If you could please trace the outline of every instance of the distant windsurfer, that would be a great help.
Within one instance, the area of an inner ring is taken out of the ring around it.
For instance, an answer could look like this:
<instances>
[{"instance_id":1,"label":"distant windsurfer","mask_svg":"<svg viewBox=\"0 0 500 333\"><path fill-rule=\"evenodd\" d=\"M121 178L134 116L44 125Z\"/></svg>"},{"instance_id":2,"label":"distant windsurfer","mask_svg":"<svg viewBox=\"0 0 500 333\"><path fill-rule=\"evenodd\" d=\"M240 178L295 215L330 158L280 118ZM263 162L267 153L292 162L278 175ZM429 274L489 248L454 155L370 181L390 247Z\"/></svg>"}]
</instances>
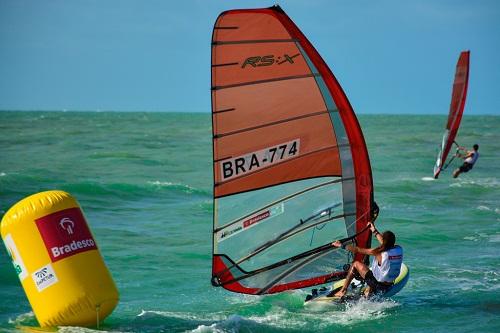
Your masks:
<instances>
[{"instance_id":1,"label":"distant windsurfer","mask_svg":"<svg viewBox=\"0 0 500 333\"><path fill-rule=\"evenodd\" d=\"M463 172L467 172L472 169L474 165L479 157L478 148L479 148L478 144L474 144L473 146L473 150L465 152L467 153L465 154L461 154L457 152L457 157L463 158L465 160L464 161L463 165L456 169L453 173L453 177L456 178ZM465 151L465 147L459 147L459 150Z\"/></svg>"},{"instance_id":2,"label":"distant windsurfer","mask_svg":"<svg viewBox=\"0 0 500 333\"><path fill-rule=\"evenodd\" d=\"M356 273L360 275L368 285L365 295L373 293L383 293L391 287L400 273L403 257L403 249L399 245L395 245L395 237L394 233L390 231L386 231L382 234L376 229L371 221L368 226L381 245L375 248L362 248L352 245L343 245L339 240L331 244L336 247L341 247L355 254L359 253L367 255L374 256L370 269L362 261L354 261L350 268L343 286L334 296L339 297L343 297L346 293L349 286Z\"/></svg>"}]
</instances>

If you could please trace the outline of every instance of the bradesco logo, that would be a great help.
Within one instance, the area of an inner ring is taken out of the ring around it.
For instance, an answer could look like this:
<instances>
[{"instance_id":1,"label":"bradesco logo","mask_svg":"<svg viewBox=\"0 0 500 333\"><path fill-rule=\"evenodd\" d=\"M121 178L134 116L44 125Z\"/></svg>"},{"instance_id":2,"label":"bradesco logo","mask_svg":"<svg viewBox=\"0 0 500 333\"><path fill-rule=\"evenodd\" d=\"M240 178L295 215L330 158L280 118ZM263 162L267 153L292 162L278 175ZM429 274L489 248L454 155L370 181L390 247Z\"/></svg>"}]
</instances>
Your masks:
<instances>
[{"instance_id":1,"label":"bradesco logo","mask_svg":"<svg viewBox=\"0 0 500 333\"><path fill-rule=\"evenodd\" d=\"M79 208L70 208L43 217L36 220L36 223L52 262L66 258L75 254L87 251L97 248L94 240Z\"/></svg>"}]
</instances>

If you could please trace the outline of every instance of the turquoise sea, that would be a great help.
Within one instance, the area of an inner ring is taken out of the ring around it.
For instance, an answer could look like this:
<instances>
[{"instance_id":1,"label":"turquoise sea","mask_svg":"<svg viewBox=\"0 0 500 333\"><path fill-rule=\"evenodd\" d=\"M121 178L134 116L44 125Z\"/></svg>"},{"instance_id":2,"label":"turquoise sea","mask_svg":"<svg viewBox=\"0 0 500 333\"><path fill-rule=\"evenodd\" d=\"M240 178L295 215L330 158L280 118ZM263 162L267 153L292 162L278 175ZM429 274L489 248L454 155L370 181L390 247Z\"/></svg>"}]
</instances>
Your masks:
<instances>
[{"instance_id":1,"label":"turquoise sea","mask_svg":"<svg viewBox=\"0 0 500 333\"><path fill-rule=\"evenodd\" d=\"M406 287L391 300L380 302L365 301L339 306L303 307L306 291L296 291L268 296L247 296L232 293L210 285L212 212L211 121L209 113L27 112L0 112L0 217L16 202L33 193L53 189L65 190L78 198L106 262L121 293L120 304L99 330L113 332L479 332L500 332L500 116L465 116L457 140L462 145L479 144L481 157L472 171L453 180L450 170L442 173L439 180L432 180L433 166L446 120L446 116L378 115L359 115L368 146L374 175L375 197L382 211L377 222L379 229L393 229L405 251L405 260L411 271L411 277ZM5 249L0 247L0 332L14 332L37 324ZM94 332L89 329L64 327L59 332Z\"/></svg>"}]
</instances>

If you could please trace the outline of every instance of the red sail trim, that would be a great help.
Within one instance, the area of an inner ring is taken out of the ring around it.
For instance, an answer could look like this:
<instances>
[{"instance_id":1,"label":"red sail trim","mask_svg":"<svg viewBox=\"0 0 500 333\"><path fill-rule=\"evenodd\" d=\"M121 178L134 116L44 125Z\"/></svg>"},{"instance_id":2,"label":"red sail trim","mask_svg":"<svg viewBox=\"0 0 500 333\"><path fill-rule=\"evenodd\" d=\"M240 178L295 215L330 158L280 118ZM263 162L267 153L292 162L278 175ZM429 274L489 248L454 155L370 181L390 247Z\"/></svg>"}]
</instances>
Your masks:
<instances>
[{"instance_id":1,"label":"red sail trim","mask_svg":"<svg viewBox=\"0 0 500 333\"><path fill-rule=\"evenodd\" d=\"M338 280L346 277L346 272L334 272L329 274L313 278L284 284L280 284L276 285L268 290L265 294L270 294L284 291L293 289L297 289L304 288L321 284L325 284L334 280Z\"/></svg>"},{"instance_id":2,"label":"red sail trim","mask_svg":"<svg viewBox=\"0 0 500 333\"><path fill-rule=\"evenodd\" d=\"M373 196L373 184L371 171L371 167L365 141L360 126L354 113L353 109L340 85L331 71L314 47L293 22L280 8L273 7L273 12L288 30L292 37L298 39L301 45L321 75L327 86L339 111L340 116L343 122L350 143L353 163L355 173L357 218L356 229L356 233L364 228L370 220L370 213L372 206L371 204ZM369 247L371 239L371 233L363 233L356 238L357 244L361 247ZM363 260L364 255L358 253L355 257L356 260Z\"/></svg>"},{"instance_id":3,"label":"red sail trim","mask_svg":"<svg viewBox=\"0 0 500 333\"><path fill-rule=\"evenodd\" d=\"M465 105L467 95L469 74L470 55L470 51L462 51L457 62L453 87L449 113L446 127L449 131L447 141L441 154L441 164L438 169L435 170L434 178L438 177L452 147L459 129Z\"/></svg>"},{"instance_id":4,"label":"red sail trim","mask_svg":"<svg viewBox=\"0 0 500 333\"><path fill-rule=\"evenodd\" d=\"M213 272L225 272L219 278L220 283L223 284L228 281L234 280L234 277L227 268L229 268L225 265L220 256L213 256ZM231 291L248 294L255 294L260 290L257 288L249 288L242 285L236 281L235 282L229 283L224 285L224 288Z\"/></svg>"},{"instance_id":5,"label":"red sail trim","mask_svg":"<svg viewBox=\"0 0 500 333\"><path fill-rule=\"evenodd\" d=\"M340 272L336 272L312 278L283 284L278 284L269 289L265 294L271 294L293 289L298 289L326 283L344 278L347 273L342 271ZM213 271L221 272L225 272L219 279L219 283L226 289L235 292L249 294L258 294L260 289L256 288L249 288L244 286L238 281L228 283L226 282L235 280L235 278L227 268L220 256L213 256Z\"/></svg>"}]
</instances>

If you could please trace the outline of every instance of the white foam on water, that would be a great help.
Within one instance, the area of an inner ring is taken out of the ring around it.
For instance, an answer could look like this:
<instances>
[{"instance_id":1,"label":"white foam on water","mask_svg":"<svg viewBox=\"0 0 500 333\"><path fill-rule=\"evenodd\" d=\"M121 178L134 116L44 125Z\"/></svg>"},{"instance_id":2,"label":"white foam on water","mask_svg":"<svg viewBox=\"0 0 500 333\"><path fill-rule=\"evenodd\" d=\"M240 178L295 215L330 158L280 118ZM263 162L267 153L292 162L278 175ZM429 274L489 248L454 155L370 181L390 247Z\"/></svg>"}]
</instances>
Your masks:
<instances>
[{"instance_id":1,"label":"white foam on water","mask_svg":"<svg viewBox=\"0 0 500 333\"><path fill-rule=\"evenodd\" d=\"M453 286L463 291L475 291L473 290L482 291L490 291L499 289L500 287L498 282L500 278L500 273L494 270L487 270L479 269L479 270L460 268L448 268L442 270L443 275L451 284Z\"/></svg>"},{"instance_id":2,"label":"white foam on water","mask_svg":"<svg viewBox=\"0 0 500 333\"><path fill-rule=\"evenodd\" d=\"M437 180L433 177L422 177L421 180L424 181L434 181Z\"/></svg>"},{"instance_id":3,"label":"white foam on water","mask_svg":"<svg viewBox=\"0 0 500 333\"><path fill-rule=\"evenodd\" d=\"M474 179L464 178L460 178L448 186L453 187L473 187L492 188L496 188L500 187L500 181L496 178L484 178Z\"/></svg>"},{"instance_id":4,"label":"white foam on water","mask_svg":"<svg viewBox=\"0 0 500 333\"><path fill-rule=\"evenodd\" d=\"M196 329L190 331L190 332L197 333L222 333L225 331L217 328L217 324L213 324L209 326L203 325L198 326Z\"/></svg>"},{"instance_id":5,"label":"white foam on water","mask_svg":"<svg viewBox=\"0 0 500 333\"><path fill-rule=\"evenodd\" d=\"M500 234L497 234L489 236L488 242L492 242L495 243L500 242Z\"/></svg>"},{"instance_id":6,"label":"white foam on water","mask_svg":"<svg viewBox=\"0 0 500 333\"><path fill-rule=\"evenodd\" d=\"M235 332L239 331L240 326L243 321L243 318L237 315L232 315L225 320L220 322L209 325L199 325L196 329L189 331L195 333L220 333L229 331L231 332Z\"/></svg>"},{"instance_id":7,"label":"white foam on water","mask_svg":"<svg viewBox=\"0 0 500 333\"><path fill-rule=\"evenodd\" d=\"M485 211L491 211L492 209L486 206L481 205L477 207L478 210Z\"/></svg>"},{"instance_id":8,"label":"white foam on water","mask_svg":"<svg viewBox=\"0 0 500 333\"><path fill-rule=\"evenodd\" d=\"M387 310L399 306L397 302L391 300L375 301L360 299L359 301L352 303L347 303L344 311L333 312L331 316L326 316L326 321L337 324L343 325L345 326L360 322L373 320L382 318L387 316Z\"/></svg>"},{"instance_id":9,"label":"white foam on water","mask_svg":"<svg viewBox=\"0 0 500 333\"><path fill-rule=\"evenodd\" d=\"M232 293L227 295L223 298L230 304L242 304L240 303L249 304L256 304L260 302L264 296L251 295L243 294L236 294Z\"/></svg>"},{"instance_id":10,"label":"white foam on water","mask_svg":"<svg viewBox=\"0 0 500 333\"><path fill-rule=\"evenodd\" d=\"M14 319L10 319L8 320L9 324L20 325L23 321L32 319L35 317L33 312L31 311L23 314L21 314Z\"/></svg>"},{"instance_id":11,"label":"white foam on water","mask_svg":"<svg viewBox=\"0 0 500 333\"><path fill-rule=\"evenodd\" d=\"M219 313L201 313L179 312L166 311L148 310L141 310L141 313L138 314L137 317L141 317L150 315L163 317L174 318L185 320L200 321L221 321L227 319L227 314Z\"/></svg>"},{"instance_id":12,"label":"white foam on water","mask_svg":"<svg viewBox=\"0 0 500 333\"><path fill-rule=\"evenodd\" d=\"M166 181L167 182L157 181L159 180L155 181L148 181L147 183L156 187L173 188L179 188L184 190L190 193L191 192L196 191L196 189L188 185L179 183L175 183Z\"/></svg>"},{"instance_id":13,"label":"white foam on water","mask_svg":"<svg viewBox=\"0 0 500 333\"><path fill-rule=\"evenodd\" d=\"M264 315L255 315L248 318L251 321L273 327L283 329L289 329L320 330L327 329L333 325L340 325L345 326L360 322L378 319L387 316L387 310L400 305L392 300L376 301L366 300L362 299L352 303L342 304L332 304L324 303L320 305L306 306L298 311L290 311L285 308L277 307L273 307L269 312ZM314 328L310 327L312 323Z\"/></svg>"},{"instance_id":14,"label":"white foam on water","mask_svg":"<svg viewBox=\"0 0 500 333\"><path fill-rule=\"evenodd\" d=\"M6 176L7 174L3 172L0 172L0 177Z\"/></svg>"},{"instance_id":15,"label":"white foam on water","mask_svg":"<svg viewBox=\"0 0 500 333\"><path fill-rule=\"evenodd\" d=\"M496 242L500 242L500 234L496 234L478 233L473 234L475 235L471 235L463 237L464 240L473 241L475 242L480 241Z\"/></svg>"},{"instance_id":16,"label":"white foam on water","mask_svg":"<svg viewBox=\"0 0 500 333\"><path fill-rule=\"evenodd\" d=\"M203 324L198 326L189 332L203 333L208 332L230 332L239 331L244 327L250 331L254 330L258 330L259 325L266 327L272 327L277 329L310 330L320 330L329 329L333 326L346 326L361 322L376 320L390 315L387 311L400 305L392 300L375 301L362 299L352 303L342 304L331 304L325 303L319 304L311 304L291 310L289 308L279 305L272 306L266 313L247 317L236 315L229 316L222 314L217 315L214 323L210 324ZM171 317L176 316L185 319L196 320L207 319L205 315L166 312L158 311L143 311L143 312L160 314ZM252 328L252 322L257 326Z\"/></svg>"}]
</instances>

